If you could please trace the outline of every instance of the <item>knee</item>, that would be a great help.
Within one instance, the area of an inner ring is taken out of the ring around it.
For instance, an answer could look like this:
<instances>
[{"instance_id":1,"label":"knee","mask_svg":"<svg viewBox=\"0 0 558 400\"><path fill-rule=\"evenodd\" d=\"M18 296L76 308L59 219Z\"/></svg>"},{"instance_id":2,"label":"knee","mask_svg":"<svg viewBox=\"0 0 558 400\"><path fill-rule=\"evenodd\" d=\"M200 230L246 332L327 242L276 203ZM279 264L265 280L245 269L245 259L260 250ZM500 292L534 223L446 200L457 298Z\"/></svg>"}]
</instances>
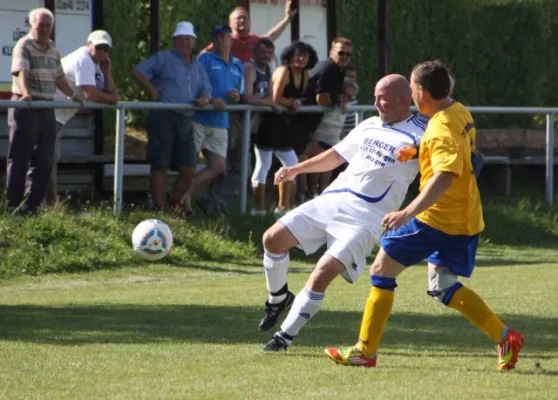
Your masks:
<instances>
[{"instance_id":1,"label":"knee","mask_svg":"<svg viewBox=\"0 0 558 400\"><path fill-rule=\"evenodd\" d=\"M266 231L263 235L262 239L264 250L269 253L276 254L280 254L284 252L281 248L277 230L272 227Z\"/></svg>"},{"instance_id":2,"label":"knee","mask_svg":"<svg viewBox=\"0 0 558 400\"><path fill-rule=\"evenodd\" d=\"M215 176L218 176L225 173L226 171L226 159L221 157L213 163L210 167L210 168L213 172Z\"/></svg>"},{"instance_id":3,"label":"knee","mask_svg":"<svg viewBox=\"0 0 558 400\"><path fill-rule=\"evenodd\" d=\"M428 270L428 275L429 289L426 293L436 300L448 306L454 294L462 285L458 280L457 275L446 268L436 268Z\"/></svg>"},{"instance_id":4,"label":"knee","mask_svg":"<svg viewBox=\"0 0 558 400\"><path fill-rule=\"evenodd\" d=\"M338 268L329 264L323 264L317 266L309 277L307 285L309 289L315 291L320 292L324 292L332 281L342 272L342 268Z\"/></svg>"}]
</instances>

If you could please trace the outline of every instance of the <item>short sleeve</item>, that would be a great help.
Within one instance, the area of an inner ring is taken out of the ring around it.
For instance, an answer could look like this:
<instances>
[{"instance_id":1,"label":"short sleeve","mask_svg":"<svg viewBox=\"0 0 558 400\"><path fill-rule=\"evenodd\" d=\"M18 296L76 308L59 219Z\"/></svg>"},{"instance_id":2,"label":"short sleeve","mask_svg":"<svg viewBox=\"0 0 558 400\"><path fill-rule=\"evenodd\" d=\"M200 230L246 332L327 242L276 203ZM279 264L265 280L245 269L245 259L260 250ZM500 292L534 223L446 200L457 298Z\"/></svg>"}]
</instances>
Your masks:
<instances>
[{"instance_id":1,"label":"short sleeve","mask_svg":"<svg viewBox=\"0 0 558 400\"><path fill-rule=\"evenodd\" d=\"M323 93L321 92L330 93L334 93L338 91L338 83L339 77L337 67L335 64L328 64L321 74L317 77L316 86L316 93ZM331 100L335 102L335 98Z\"/></svg>"},{"instance_id":2,"label":"short sleeve","mask_svg":"<svg viewBox=\"0 0 558 400\"><path fill-rule=\"evenodd\" d=\"M363 132L362 123L349 132L346 137L333 147L338 154L348 162L356 155L359 150L360 144L359 138Z\"/></svg>"},{"instance_id":3,"label":"short sleeve","mask_svg":"<svg viewBox=\"0 0 558 400\"><path fill-rule=\"evenodd\" d=\"M56 65L57 63L56 70L56 78L57 80L63 78L65 76L61 61L61 57L59 52L57 50L56 55L57 53Z\"/></svg>"},{"instance_id":4,"label":"short sleeve","mask_svg":"<svg viewBox=\"0 0 558 400\"><path fill-rule=\"evenodd\" d=\"M162 68L163 59L160 53L155 53L147 59L140 63L141 64L136 65L135 69L150 80L152 80L155 76L159 75Z\"/></svg>"},{"instance_id":5,"label":"short sleeve","mask_svg":"<svg viewBox=\"0 0 558 400\"><path fill-rule=\"evenodd\" d=\"M94 64L90 57L88 59L84 59L79 62L72 67L75 68L74 74L76 86L80 87L87 86L97 86L96 75L96 69Z\"/></svg>"},{"instance_id":6,"label":"short sleeve","mask_svg":"<svg viewBox=\"0 0 558 400\"><path fill-rule=\"evenodd\" d=\"M463 171L464 161L464 156L460 150L460 147L456 140L452 135L448 126L444 124L437 124L433 127L429 125L429 130L435 129L436 133L431 136L426 144L427 146L433 172L450 172L456 175L457 177L461 177Z\"/></svg>"},{"instance_id":7,"label":"short sleeve","mask_svg":"<svg viewBox=\"0 0 558 400\"><path fill-rule=\"evenodd\" d=\"M11 71L12 75L16 75L22 71L29 71L30 67L30 56L29 51L24 45L24 41L20 40L13 49Z\"/></svg>"}]
</instances>

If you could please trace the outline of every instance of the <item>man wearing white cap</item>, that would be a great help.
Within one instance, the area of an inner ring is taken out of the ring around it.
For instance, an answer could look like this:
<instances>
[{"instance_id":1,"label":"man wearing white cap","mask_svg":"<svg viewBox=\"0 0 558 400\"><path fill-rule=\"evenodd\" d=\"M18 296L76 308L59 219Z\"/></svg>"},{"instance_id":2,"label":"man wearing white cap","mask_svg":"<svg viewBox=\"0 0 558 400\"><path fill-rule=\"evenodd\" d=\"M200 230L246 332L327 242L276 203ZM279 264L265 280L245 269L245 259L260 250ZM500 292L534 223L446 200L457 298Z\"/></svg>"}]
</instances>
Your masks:
<instances>
[{"instance_id":1,"label":"man wearing white cap","mask_svg":"<svg viewBox=\"0 0 558 400\"><path fill-rule=\"evenodd\" d=\"M131 75L138 85L155 101L204 106L211 100L212 87L205 69L192 54L196 39L193 25L189 22L179 22L173 35L173 50L157 52L133 68ZM180 200L190 189L196 170L196 149L192 121L193 112L184 110L150 110L148 118L147 131L148 136L147 157L151 167L150 188L157 207L162 210L166 209L166 182L167 172L170 167L179 171L179 175L174 184L169 204L171 211L179 210ZM192 214L191 208L185 208L186 215Z\"/></svg>"},{"instance_id":2,"label":"man wearing white cap","mask_svg":"<svg viewBox=\"0 0 558 400\"><path fill-rule=\"evenodd\" d=\"M106 31L97 30L90 33L87 39L86 45L79 48L61 59L62 66L67 82L77 96L83 99L101 103L114 104L118 103L118 93L113 80L109 53L112 48L112 38ZM51 174L51 178L46 190L45 201L47 205L51 206L57 203L57 169L56 165L60 156L60 141L61 131L65 124L77 113L78 109L56 109L55 114L58 130L55 152L54 163ZM59 89L55 100L60 101L66 100L66 96Z\"/></svg>"}]
</instances>

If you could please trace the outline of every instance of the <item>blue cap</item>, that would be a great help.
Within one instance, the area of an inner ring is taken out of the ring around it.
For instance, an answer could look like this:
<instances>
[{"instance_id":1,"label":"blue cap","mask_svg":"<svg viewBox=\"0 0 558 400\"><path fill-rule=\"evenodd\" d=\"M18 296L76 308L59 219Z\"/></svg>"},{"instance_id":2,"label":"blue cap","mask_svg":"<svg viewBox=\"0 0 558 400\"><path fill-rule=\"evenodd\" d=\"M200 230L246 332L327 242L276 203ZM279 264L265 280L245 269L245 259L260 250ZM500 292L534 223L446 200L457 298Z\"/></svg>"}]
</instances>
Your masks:
<instances>
[{"instance_id":1,"label":"blue cap","mask_svg":"<svg viewBox=\"0 0 558 400\"><path fill-rule=\"evenodd\" d=\"M231 33L232 33L232 30L228 24L216 24L211 30L211 34L212 36L216 34L224 32Z\"/></svg>"}]
</instances>

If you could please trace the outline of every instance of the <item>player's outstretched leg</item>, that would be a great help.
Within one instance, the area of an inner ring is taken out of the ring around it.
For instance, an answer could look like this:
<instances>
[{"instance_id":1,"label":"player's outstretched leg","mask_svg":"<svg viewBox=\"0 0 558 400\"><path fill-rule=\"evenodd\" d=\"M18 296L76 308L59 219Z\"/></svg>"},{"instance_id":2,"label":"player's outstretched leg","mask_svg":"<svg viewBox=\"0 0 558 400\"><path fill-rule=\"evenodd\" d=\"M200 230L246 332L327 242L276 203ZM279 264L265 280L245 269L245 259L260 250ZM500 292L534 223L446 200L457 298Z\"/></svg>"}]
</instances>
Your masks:
<instances>
[{"instance_id":1,"label":"player's outstretched leg","mask_svg":"<svg viewBox=\"0 0 558 400\"><path fill-rule=\"evenodd\" d=\"M281 330L275 333L273 337L270 341L263 349L265 351L284 351L292 342L294 338L313 316L317 314L323 303L326 289L329 285L345 268L340 261L328 254L321 257L303 289L298 293L288 314L281 326Z\"/></svg>"},{"instance_id":2,"label":"player's outstretched leg","mask_svg":"<svg viewBox=\"0 0 558 400\"><path fill-rule=\"evenodd\" d=\"M509 370L514 368L518 360L518 354L524 344L524 337L520 332L509 329L504 324L476 292L460 283L456 275L450 269L434 265L429 262L429 289L428 294L445 305L458 311L472 323L489 337L493 342L498 344L497 349L498 359L497 370Z\"/></svg>"},{"instance_id":3,"label":"player's outstretched leg","mask_svg":"<svg viewBox=\"0 0 558 400\"><path fill-rule=\"evenodd\" d=\"M369 296L367 300L361 325L358 343L354 346L342 348L325 348L325 354L337 364L349 366L375 367L377 359L376 355L384 328L391 313L394 301L394 291L397 285L396 278L404 267L386 254L381 248L371 268L371 287Z\"/></svg>"},{"instance_id":4,"label":"player's outstretched leg","mask_svg":"<svg viewBox=\"0 0 558 400\"><path fill-rule=\"evenodd\" d=\"M289 266L289 249L297 244L297 241L287 228L281 222L277 222L263 234L263 238L264 254L263 263L269 297L265 304L265 310L264 315L259 325L260 331L266 331L272 328L276 324L278 319L283 312L291 307L295 297L293 293L288 290L287 279L287 274Z\"/></svg>"}]
</instances>

